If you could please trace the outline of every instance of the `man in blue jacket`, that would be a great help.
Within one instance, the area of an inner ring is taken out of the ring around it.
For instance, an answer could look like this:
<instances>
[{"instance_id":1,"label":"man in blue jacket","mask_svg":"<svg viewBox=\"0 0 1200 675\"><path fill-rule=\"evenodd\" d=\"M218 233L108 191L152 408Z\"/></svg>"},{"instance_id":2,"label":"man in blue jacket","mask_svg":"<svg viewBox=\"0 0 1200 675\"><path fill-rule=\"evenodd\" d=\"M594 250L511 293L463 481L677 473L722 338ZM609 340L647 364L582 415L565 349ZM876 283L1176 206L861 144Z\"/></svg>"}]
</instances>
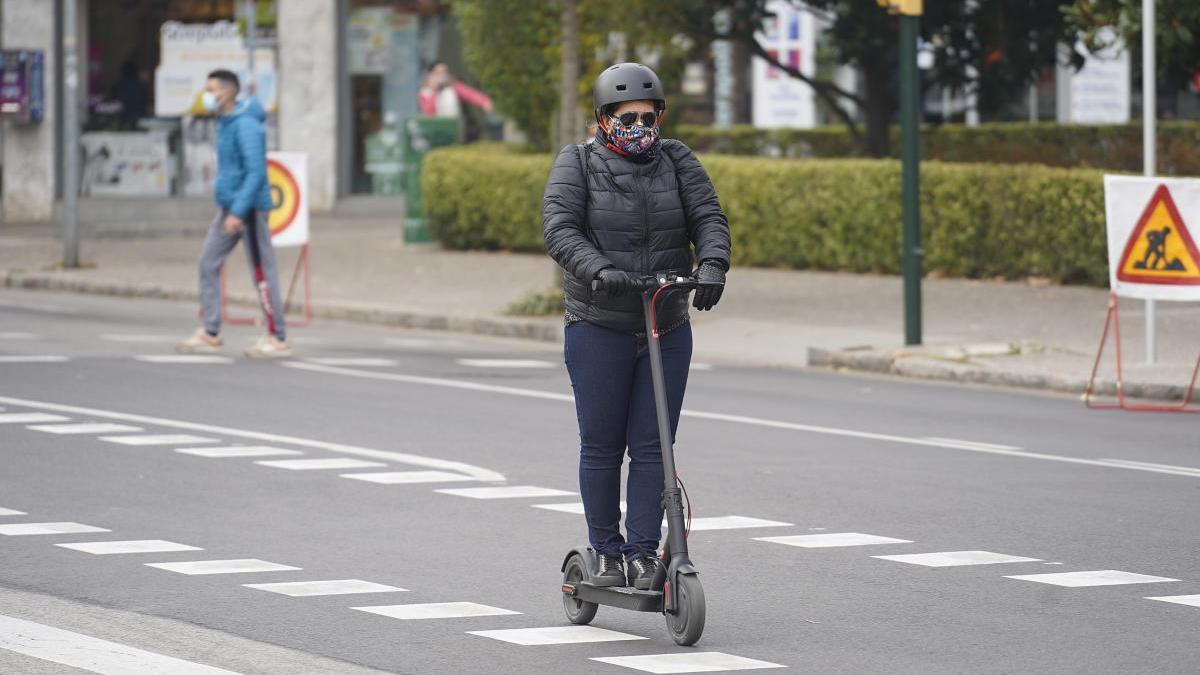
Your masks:
<instances>
[{"instance_id":1,"label":"man in blue jacket","mask_svg":"<svg viewBox=\"0 0 1200 675\"><path fill-rule=\"evenodd\" d=\"M199 288L203 326L192 336L177 345L179 351L187 353L216 353L222 346L220 273L227 257L244 233L248 259L268 331L259 341L245 352L247 356L258 358L278 358L292 355L287 339L275 258L267 216L273 206L266 174L265 111L253 97L237 100L240 87L236 75L228 70L216 70L209 74L203 99L204 106L211 113L219 116L217 145L218 170L215 187L215 198L219 211L204 243L199 266Z\"/></svg>"}]
</instances>

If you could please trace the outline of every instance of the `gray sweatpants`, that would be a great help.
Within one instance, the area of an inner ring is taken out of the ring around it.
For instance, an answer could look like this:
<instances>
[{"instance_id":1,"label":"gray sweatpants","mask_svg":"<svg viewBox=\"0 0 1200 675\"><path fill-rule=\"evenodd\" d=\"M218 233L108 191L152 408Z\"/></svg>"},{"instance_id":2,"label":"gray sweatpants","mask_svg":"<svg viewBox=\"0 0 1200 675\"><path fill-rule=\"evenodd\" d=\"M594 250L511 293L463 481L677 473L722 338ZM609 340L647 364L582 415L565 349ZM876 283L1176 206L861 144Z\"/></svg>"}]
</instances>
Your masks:
<instances>
[{"instance_id":1,"label":"gray sweatpants","mask_svg":"<svg viewBox=\"0 0 1200 675\"><path fill-rule=\"evenodd\" d=\"M221 209L214 220L204 243L199 264L199 287L202 318L205 330L212 335L220 332L222 317L220 278L221 270L229 254L245 233L246 237L246 252L252 280L255 284L267 327L279 340L286 340L286 327L278 279L276 258L271 242L266 212L254 210L248 213L241 231L233 235L225 234L222 224L229 211Z\"/></svg>"}]
</instances>

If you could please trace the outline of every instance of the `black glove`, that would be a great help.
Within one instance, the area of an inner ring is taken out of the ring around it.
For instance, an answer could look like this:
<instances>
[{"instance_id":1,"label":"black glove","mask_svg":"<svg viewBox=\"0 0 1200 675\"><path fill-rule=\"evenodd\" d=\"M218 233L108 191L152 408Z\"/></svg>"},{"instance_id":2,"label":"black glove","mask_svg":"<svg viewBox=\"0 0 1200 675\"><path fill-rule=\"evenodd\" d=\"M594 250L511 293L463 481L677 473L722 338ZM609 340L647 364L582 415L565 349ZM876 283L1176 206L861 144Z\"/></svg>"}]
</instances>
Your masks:
<instances>
[{"instance_id":1,"label":"black glove","mask_svg":"<svg viewBox=\"0 0 1200 675\"><path fill-rule=\"evenodd\" d=\"M630 275L623 271L611 267L600 270L596 277L596 281L599 282L599 290L611 297L623 296L631 291L633 287L633 279Z\"/></svg>"},{"instance_id":2,"label":"black glove","mask_svg":"<svg viewBox=\"0 0 1200 675\"><path fill-rule=\"evenodd\" d=\"M719 301L722 295L726 275L724 266L719 261L711 260L704 260L695 274L699 285L694 295L693 305L697 310L704 311L711 310Z\"/></svg>"}]
</instances>

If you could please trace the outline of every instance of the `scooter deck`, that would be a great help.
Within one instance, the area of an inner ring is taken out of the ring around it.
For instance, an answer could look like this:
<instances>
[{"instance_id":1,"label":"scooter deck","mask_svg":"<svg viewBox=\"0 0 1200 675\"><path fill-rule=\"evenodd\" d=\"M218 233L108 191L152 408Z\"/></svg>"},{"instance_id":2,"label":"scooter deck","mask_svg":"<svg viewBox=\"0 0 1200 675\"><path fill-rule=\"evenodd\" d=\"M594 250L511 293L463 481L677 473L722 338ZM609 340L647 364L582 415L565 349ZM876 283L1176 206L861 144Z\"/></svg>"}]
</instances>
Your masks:
<instances>
[{"instance_id":1,"label":"scooter deck","mask_svg":"<svg viewBox=\"0 0 1200 675\"><path fill-rule=\"evenodd\" d=\"M625 586L610 586L606 587L598 586L586 581L582 581L573 585L574 589L573 595L579 600L636 611L655 612L661 613L663 605L663 595L661 591L640 590ZM563 584L565 593L567 584Z\"/></svg>"}]
</instances>

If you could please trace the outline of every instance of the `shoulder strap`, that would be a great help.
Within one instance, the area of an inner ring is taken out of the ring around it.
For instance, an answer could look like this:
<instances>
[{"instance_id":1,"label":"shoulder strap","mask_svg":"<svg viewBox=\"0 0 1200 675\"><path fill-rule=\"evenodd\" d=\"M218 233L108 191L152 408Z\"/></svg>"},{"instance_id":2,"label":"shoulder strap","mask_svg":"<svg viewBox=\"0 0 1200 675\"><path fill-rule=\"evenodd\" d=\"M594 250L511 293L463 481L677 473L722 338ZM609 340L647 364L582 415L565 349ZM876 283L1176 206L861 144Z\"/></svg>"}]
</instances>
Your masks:
<instances>
[{"instance_id":1,"label":"shoulder strap","mask_svg":"<svg viewBox=\"0 0 1200 675\"><path fill-rule=\"evenodd\" d=\"M589 190L587 160L588 149L587 149L586 144L577 144L576 148L584 182L585 195Z\"/></svg>"}]
</instances>

